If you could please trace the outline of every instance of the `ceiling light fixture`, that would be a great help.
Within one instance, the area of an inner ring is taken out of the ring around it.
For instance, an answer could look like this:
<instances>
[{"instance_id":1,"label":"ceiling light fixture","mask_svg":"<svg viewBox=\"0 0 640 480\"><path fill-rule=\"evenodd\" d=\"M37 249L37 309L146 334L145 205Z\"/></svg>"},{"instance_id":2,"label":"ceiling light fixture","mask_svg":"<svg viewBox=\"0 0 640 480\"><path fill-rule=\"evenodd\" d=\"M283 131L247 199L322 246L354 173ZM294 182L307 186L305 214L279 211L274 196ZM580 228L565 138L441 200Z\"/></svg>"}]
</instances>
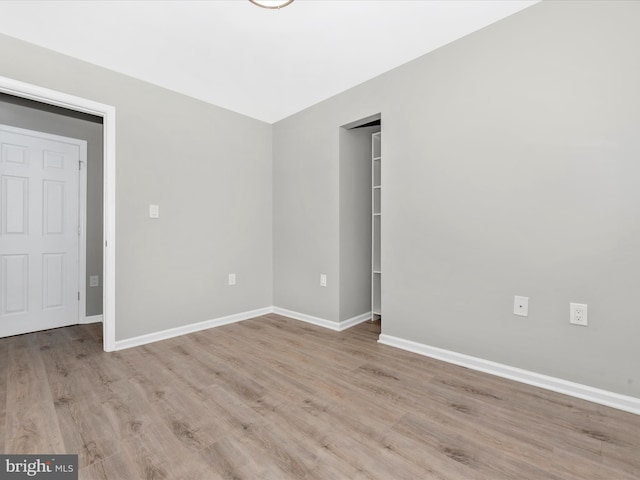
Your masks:
<instances>
[{"instance_id":1,"label":"ceiling light fixture","mask_svg":"<svg viewBox=\"0 0 640 480\"><path fill-rule=\"evenodd\" d=\"M248 0L253 4L263 8L270 9L280 9L292 3L295 0Z\"/></svg>"}]
</instances>

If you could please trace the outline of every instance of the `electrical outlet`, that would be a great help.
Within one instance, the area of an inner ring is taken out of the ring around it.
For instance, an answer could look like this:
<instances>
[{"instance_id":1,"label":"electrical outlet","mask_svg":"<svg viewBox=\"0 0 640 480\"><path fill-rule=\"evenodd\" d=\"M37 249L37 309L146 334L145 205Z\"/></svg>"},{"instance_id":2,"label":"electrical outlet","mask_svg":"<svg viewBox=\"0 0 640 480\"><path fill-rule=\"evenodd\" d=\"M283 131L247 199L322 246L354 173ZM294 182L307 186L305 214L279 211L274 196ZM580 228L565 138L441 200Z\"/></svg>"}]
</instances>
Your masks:
<instances>
[{"instance_id":1,"label":"electrical outlet","mask_svg":"<svg viewBox=\"0 0 640 480\"><path fill-rule=\"evenodd\" d=\"M228 276L228 285L232 286L235 285L236 285L236 274L234 273L230 273Z\"/></svg>"},{"instance_id":2,"label":"electrical outlet","mask_svg":"<svg viewBox=\"0 0 640 480\"><path fill-rule=\"evenodd\" d=\"M576 325L584 326L588 326L588 311L587 304L570 303L570 323Z\"/></svg>"},{"instance_id":3,"label":"electrical outlet","mask_svg":"<svg viewBox=\"0 0 640 480\"><path fill-rule=\"evenodd\" d=\"M95 275L93 275L89 277L90 279L90 287L98 287L99 285L99 276Z\"/></svg>"},{"instance_id":4,"label":"electrical outlet","mask_svg":"<svg viewBox=\"0 0 640 480\"><path fill-rule=\"evenodd\" d=\"M529 298L521 296L515 296L514 299L514 312L513 310L514 315L523 316L528 316L528 304Z\"/></svg>"},{"instance_id":5,"label":"electrical outlet","mask_svg":"<svg viewBox=\"0 0 640 480\"><path fill-rule=\"evenodd\" d=\"M323 287L327 287L327 275L325 274L320 274L320 286Z\"/></svg>"}]
</instances>

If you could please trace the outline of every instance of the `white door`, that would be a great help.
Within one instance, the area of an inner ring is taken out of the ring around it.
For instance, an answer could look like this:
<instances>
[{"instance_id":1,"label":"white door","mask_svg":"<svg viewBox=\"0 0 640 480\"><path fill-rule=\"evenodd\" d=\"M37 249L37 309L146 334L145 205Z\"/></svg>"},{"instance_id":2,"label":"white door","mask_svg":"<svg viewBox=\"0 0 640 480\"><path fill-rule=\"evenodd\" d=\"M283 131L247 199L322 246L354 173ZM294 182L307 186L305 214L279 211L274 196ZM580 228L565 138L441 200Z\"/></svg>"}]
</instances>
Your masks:
<instances>
[{"instance_id":1,"label":"white door","mask_svg":"<svg viewBox=\"0 0 640 480\"><path fill-rule=\"evenodd\" d=\"M86 155L86 142L0 125L0 337L53 328L79 323L79 255L80 247L79 172L81 155Z\"/></svg>"}]
</instances>

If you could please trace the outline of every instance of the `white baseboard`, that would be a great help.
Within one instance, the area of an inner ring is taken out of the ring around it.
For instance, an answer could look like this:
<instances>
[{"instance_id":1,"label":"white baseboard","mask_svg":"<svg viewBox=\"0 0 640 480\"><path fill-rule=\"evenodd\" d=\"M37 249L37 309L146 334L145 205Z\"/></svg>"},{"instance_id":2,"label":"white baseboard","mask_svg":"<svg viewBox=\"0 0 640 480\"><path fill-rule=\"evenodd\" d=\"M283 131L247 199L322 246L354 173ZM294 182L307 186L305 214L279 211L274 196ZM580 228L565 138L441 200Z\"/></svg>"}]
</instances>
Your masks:
<instances>
[{"instance_id":1,"label":"white baseboard","mask_svg":"<svg viewBox=\"0 0 640 480\"><path fill-rule=\"evenodd\" d=\"M340 328L340 331L342 331L369 320L373 317L371 312L367 312L362 314L340 322L339 324Z\"/></svg>"},{"instance_id":2,"label":"white baseboard","mask_svg":"<svg viewBox=\"0 0 640 480\"><path fill-rule=\"evenodd\" d=\"M115 342L115 350L121 350L151 343L171 338L249 319L272 313L278 314L324 327L336 331L342 331L355 325L363 322L371 318L370 312L362 314L339 323L276 307L266 307L259 309L178 327L161 331L121 340ZM102 316L94 316L92 317L87 317L88 323L102 321Z\"/></svg>"},{"instance_id":3,"label":"white baseboard","mask_svg":"<svg viewBox=\"0 0 640 480\"><path fill-rule=\"evenodd\" d=\"M259 309L231 315L219 318L191 324L130 338L121 340L115 342L115 350L121 350L159 341L187 334L237 322L265 315L273 312L272 306Z\"/></svg>"},{"instance_id":4,"label":"white baseboard","mask_svg":"<svg viewBox=\"0 0 640 480\"><path fill-rule=\"evenodd\" d=\"M273 313L309 323L336 331L340 331L339 324L340 323L332 321L297 312L285 309L278 307L273 307Z\"/></svg>"},{"instance_id":5,"label":"white baseboard","mask_svg":"<svg viewBox=\"0 0 640 480\"><path fill-rule=\"evenodd\" d=\"M640 415L640 399L638 398L624 395L525 370L494 362L423 344L388 335L381 334L378 341L380 343L461 366L564 394L628 412Z\"/></svg>"},{"instance_id":6,"label":"white baseboard","mask_svg":"<svg viewBox=\"0 0 640 480\"><path fill-rule=\"evenodd\" d=\"M100 315L86 316L78 323L80 324L84 324L99 323L103 322L103 316L101 313Z\"/></svg>"},{"instance_id":7,"label":"white baseboard","mask_svg":"<svg viewBox=\"0 0 640 480\"><path fill-rule=\"evenodd\" d=\"M371 313L368 312L346 320L341 322L337 322L324 319L278 307L273 307L273 313L285 316L336 331L343 331L355 325L363 322L371 318Z\"/></svg>"}]
</instances>

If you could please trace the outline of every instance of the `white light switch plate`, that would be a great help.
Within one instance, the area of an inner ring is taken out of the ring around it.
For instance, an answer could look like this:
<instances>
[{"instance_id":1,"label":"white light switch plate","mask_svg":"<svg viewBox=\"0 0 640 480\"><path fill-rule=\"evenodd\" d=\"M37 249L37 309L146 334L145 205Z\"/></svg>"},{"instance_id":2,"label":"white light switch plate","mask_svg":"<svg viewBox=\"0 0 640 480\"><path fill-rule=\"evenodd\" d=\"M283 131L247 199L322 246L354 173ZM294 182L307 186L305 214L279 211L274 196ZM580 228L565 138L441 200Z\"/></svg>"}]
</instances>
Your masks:
<instances>
[{"instance_id":1,"label":"white light switch plate","mask_svg":"<svg viewBox=\"0 0 640 480\"><path fill-rule=\"evenodd\" d=\"M149 218L159 218L159 205L149 205Z\"/></svg>"},{"instance_id":2,"label":"white light switch plate","mask_svg":"<svg viewBox=\"0 0 640 480\"><path fill-rule=\"evenodd\" d=\"M529 297L515 296L514 299L514 312L513 310L514 315L523 316L528 316L528 303Z\"/></svg>"},{"instance_id":3,"label":"white light switch plate","mask_svg":"<svg viewBox=\"0 0 640 480\"><path fill-rule=\"evenodd\" d=\"M99 276L95 275L91 276L90 277L90 287L98 287L99 285Z\"/></svg>"}]
</instances>

